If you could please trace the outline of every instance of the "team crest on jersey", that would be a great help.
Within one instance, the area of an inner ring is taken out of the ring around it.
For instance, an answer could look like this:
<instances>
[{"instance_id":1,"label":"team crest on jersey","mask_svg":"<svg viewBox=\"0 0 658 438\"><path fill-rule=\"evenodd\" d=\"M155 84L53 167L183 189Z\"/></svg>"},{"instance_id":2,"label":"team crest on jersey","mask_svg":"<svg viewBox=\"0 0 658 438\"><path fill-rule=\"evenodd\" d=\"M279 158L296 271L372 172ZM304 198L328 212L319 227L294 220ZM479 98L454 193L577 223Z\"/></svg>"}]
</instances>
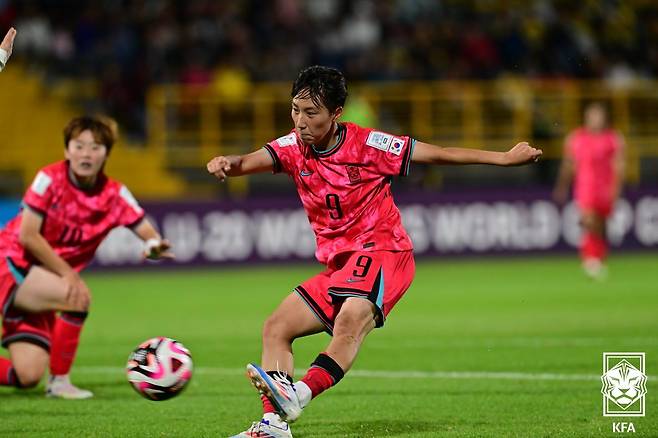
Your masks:
<instances>
[{"instance_id":1,"label":"team crest on jersey","mask_svg":"<svg viewBox=\"0 0 658 438\"><path fill-rule=\"evenodd\" d=\"M279 138L275 141L278 143L279 147L284 147L291 146L296 144L296 135L293 133Z\"/></svg>"},{"instance_id":2,"label":"team crest on jersey","mask_svg":"<svg viewBox=\"0 0 658 438\"><path fill-rule=\"evenodd\" d=\"M360 172L358 167L354 166L348 166L350 165L346 166L347 173L350 183L351 184L355 184L361 182L361 177Z\"/></svg>"},{"instance_id":3,"label":"team crest on jersey","mask_svg":"<svg viewBox=\"0 0 658 438\"><path fill-rule=\"evenodd\" d=\"M48 188L52 181L52 178L42 171L39 171L34 180L31 186L31 190L38 195L43 196Z\"/></svg>"},{"instance_id":4,"label":"team crest on jersey","mask_svg":"<svg viewBox=\"0 0 658 438\"><path fill-rule=\"evenodd\" d=\"M366 145L384 151L388 151L389 148L393 139L392 135L377 131L373 131L369 133L366 141Z\"/></svg>"},{"instance_id":5,"label":"team crest on jersey","mask_svg":"<svg viewBox=\"0 0 658 438\"><path fill-rule=\"evenodd\" d=\"M404 139L400 138L394 137L389 148L389 152L392 153L396 155L400 155L401 152L404 145Z\"/></svg>"}]
</instances>

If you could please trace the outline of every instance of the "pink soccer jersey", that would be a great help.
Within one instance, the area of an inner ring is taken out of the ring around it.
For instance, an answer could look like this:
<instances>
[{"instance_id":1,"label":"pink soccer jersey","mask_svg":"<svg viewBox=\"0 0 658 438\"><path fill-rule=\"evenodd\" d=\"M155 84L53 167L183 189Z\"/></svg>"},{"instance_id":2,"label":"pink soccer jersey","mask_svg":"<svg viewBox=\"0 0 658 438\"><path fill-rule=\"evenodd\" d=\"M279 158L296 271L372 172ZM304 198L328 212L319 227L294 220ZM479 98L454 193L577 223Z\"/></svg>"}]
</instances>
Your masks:
<instances>
[{"instance_id":1,"label":"pink soccer jersey","mask_svg":"<svg viewBox=\"0 0 658 438\"><path fill-rule=\"evenodd\" d=\"M391 176L407 176L415 140L406 136L396 136L350 123L340 123L338 141L334 147L325 151L318 151L302 142L294 131L267 144L265 148L272 156L275 173L282 171L289 175L294 181L316 237L316 258L323 264L329 264L334 256L343 252L389 250L403 251L412 249L412 244L402 224L400 213L393 201L390 185Z\"/></svg>"},{"instance_id":2,"label":"pink soccer jersey","mask_svg":"<svg viewBox=\"0 0 658 438\"><path fill-rule=\"evenodd\" d=\"M23 198L23 207L31 209L43 216L43 221L41 233L57 254L70 264L74 269L80 271L91 261L97 248L108 233L117 226L129 226L139 223L144 216L144 212L125 186L101 174L95 187L90 190L83 190L74 185L69 176L69 166L66 160L46 166L40 170ZM21 220L20 213L0 231L0 251L16 265L26 269L37 261L20 245L18 238Z\"/></svg>"},{"instance_id":3,"label":"pink soccer jersey","mask_svg":"<svg viewBox=\"0 0 658 438\"><path fill-rule=\"evenodd\" d=\"M621 145L618 134L611 130L596 133L580 128L573 133L569 139L568 150L575 165L574 198L585 208L605 206L612 203L613 189L615 185L614 159Z\"/></svg>"}]
</instances>

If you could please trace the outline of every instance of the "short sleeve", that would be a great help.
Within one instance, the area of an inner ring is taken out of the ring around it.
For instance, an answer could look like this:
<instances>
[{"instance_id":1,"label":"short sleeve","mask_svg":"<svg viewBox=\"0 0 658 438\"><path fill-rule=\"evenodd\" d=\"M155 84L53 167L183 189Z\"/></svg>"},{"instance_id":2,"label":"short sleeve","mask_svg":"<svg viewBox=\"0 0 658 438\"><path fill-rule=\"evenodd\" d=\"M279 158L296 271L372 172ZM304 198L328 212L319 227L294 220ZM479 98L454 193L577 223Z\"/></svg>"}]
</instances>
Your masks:
<instances>
[{"instance_id":1,"label":"short sleeve","mask_svg":"<svg viewBox=\"0 0 658 438\"><path fill-rule=\"evenodd\" d=\"M370 131L365 140L365 148L369 153L372 158L371 162L378 172L387 176L407 176L409 172L412 154L415 143L415 139L408 136L397 136L383 132L377 131Z\"/></svg>"},{"instance_id":2,"label":"short sleeve","mask_svg":"<svg viewBox=\"0 0 658 438\"><path fill-rule=\"evenodd\" d=\"M120 209L119 220L119 225L127 226L132 228L141 222L145 215L144 211L127 187L123 184L119 190L118 203L118 208Z\"/></svg>"},{"instance_id":3,"label":"short sleeve","mask_svg":"<svg viewBox=\"0 0 658 438\"><path fill-rule=\"evenodd\" d=\"M29 208L35 212L44 216L48 210L52 201L53 195L53 177L42 170L36 175L32 183L26 192L23 198L23 205Z\"/></svg>"},{"instance_id":4,"label":"short sleeve","mask_svg":"<svg viewBox=\"0 0 658 438\"><path fill-rule=\"evenodd\" d=\"M289 175L293 173L295 157L295 153L298 149L298 144L297 137L294 132L284 136L280 137L266 144L263 148L271 155L273 162L273 173L283 172L289 174Z\"/></svg>"}]
</instances>

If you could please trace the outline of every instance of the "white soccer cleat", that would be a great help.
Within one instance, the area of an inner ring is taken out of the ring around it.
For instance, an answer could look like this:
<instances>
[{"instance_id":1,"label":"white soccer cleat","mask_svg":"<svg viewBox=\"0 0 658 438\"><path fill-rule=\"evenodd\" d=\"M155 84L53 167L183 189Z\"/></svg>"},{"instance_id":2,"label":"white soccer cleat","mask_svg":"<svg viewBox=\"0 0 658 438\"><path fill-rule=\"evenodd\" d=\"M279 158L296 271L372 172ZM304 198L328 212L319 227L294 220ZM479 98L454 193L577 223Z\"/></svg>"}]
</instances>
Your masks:
<instances>
[{"instance_id":1,"label":"white soccer cleat","mask_svg":"<svg viewBox=\"0 0 658 438\"><path fill-rule=\"evenodd\" d=\"M273 377L269 376L263 369L254 364L247 364L247 375L256 389L268 398L282 419L289 422L294 422L301 414L302 408L298 397L292 384L287 380L285 375L281 373L277 376Z\"/></svg>"},{"instance_id":2,"label":"white soccer cleat","mask_svg":"<svg viewBox=\"0 0 658 438\"><path fill-rule=\"evenodd\" d=\"M264 418L259 421L252 423L251 427L245 431L230 438L292 438L292 434L290 428L287 423L283 422L271 421Z\"/></svg>"},{"instance_id":3,"label":"white soccer cleat","mask_svg":"<svg viewBox=\"0 0 658 438\"><path fill-rule=\"evenodd\" d=\"M63 376L50 376L46 388L46 396L52 398L57 398L73 400L74 399L88 399L93 397L93 393L90 391L78 388L71 383L68 375Z\"/></svg>"},{"instance_id":4,"label":"white soccer cleat","mask_svg":"<svg viewBox=\"0 0 658 438\"><path fill-rule=\"evenodd\" d=\"M587 258L582 262L583 269L586 275L591 278L598 281L604 281L607 277L608 274L606 265L599 259L595 258Z\"/></svg>"}]
</instances>

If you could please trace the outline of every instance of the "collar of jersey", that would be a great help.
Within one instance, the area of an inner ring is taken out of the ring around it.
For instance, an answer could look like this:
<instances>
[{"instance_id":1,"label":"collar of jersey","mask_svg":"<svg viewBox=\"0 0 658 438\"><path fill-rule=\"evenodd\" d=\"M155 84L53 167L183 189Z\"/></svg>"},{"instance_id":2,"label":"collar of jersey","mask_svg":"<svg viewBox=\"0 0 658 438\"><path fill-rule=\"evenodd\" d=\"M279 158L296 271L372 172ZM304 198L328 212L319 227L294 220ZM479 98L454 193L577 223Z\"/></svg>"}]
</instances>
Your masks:
<instances>
[{"instance_id":1,"label":"collar of jersey","mask_svg":"<svg viewBox=\"0 0 658 438\"><path fill-rule=\"evenodd\" d=\"M97 194L101 192L105 184L107 179L102 169L97 176L97 179L94 186L86 188L78 185L76 181L72 178L70 170L70 164L69 160L65 160L66 168L66 178L70 185L75 189L88 195L93 195Z\"/></svg>"},{"instance_id":2,"label":"collar of jersey","mask_svg":"<svg viewBox=\"0 0 658 438\"><path fill-rule=\"evenodd\" d=\"M312 150L320 157L325 157L334 153L340 148L344 142L346 135L347 128L343 124L339 123L337 125L338 134L338 138L335 145L328 149L320 151L316 149L314 145L311 145Z\"/></svg>"}]
</instances>

